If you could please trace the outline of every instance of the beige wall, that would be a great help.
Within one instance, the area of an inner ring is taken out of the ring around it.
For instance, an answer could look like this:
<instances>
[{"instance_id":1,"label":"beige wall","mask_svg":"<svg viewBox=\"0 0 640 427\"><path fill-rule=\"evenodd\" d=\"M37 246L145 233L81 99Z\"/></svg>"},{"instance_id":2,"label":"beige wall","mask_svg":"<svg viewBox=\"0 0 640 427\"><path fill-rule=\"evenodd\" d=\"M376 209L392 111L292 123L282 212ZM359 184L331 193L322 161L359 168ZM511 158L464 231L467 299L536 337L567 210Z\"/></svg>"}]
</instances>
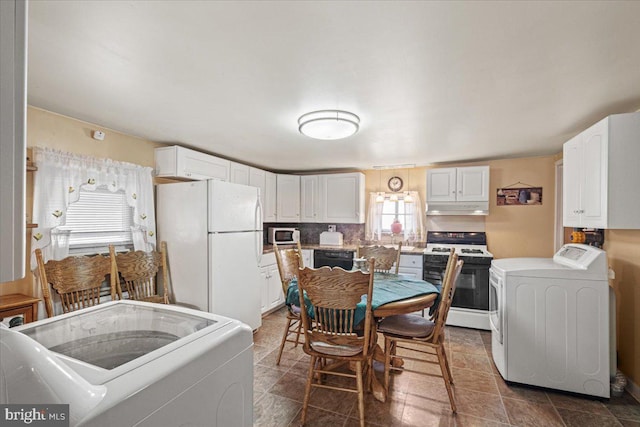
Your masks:
<instances>
[{"instance_id":1,"label":"beige wall","mask_svg":"<svg viewBox=\"0 0 640 427\"><path fill-rule=\"evenodd\" d=\"M555 162L558 156L546 156L470 163L451 164L446 167L482 165L490 165L490 214L484 218L489 248L496 258L532 256L539 257L549 257L553 255L554 247L554 224ZM423 204L426 199L426 178L428 167L407 169L369 170L364 171L366 178L366 192L388 191L387 182L389 178L396 175L402 178L404 182L403 191L418 191ZM517 183L518 181L538 187L543 187L543 204L534 206L496 206L496 193L498 188Z\"/></svg>"},{"instance_id":2,"label":"beige wall","mask_svg":"<svg viewBox=\"0 0 640 427\"><path fill-rule=\"evenodd\" d=\"M28 107L27 114L27 135L28 157L30 153L29 147L37 146L53 148L74 153L123 161L146 166L154 167L154 147L162 145L153 142L114 131L103 127L56 114L33 107ZM33 286L32 274L28 271L24 279L0 284L0 295L15 293L21 293L29 295L37 295ZM33 173L29 172L27 176L27 213L31 215L33 188ZM104 141L98 141L92 138L90 133L94 130L100 130L106 133ZM30 251L31 231L27 230L29 238L27 242L27 255Z\"/></svg>"},{"instance_id":3,"label":"beige wall","mask_svg":"<svg viewBox=\"0 0 640 427\"><path fill-rule=\"evenodd\" d=\"M617 317L617 328L618 368L634 382L636 386L640 386L640 251L640 230L606 230L605 235L605 243L604 248L607 252L610 267L614 270L616 278L611 282L616 294Z\"/></svg>"}]
</instances>

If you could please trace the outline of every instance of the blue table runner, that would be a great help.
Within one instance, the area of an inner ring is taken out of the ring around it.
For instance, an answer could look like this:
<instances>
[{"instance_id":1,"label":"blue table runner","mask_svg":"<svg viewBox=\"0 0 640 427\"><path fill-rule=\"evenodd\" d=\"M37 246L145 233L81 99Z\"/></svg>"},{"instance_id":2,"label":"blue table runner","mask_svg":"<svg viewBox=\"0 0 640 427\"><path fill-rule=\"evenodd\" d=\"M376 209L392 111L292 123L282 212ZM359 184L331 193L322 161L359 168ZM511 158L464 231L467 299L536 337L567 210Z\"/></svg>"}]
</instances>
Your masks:
<instances>
[{"instance_id":1,"label":"blue table runner","mask_svg":"<svg viewBox=\"0 0 640 427\"><path fill-rule=\"evenodd\" d=\"M437 293L438 297L432 307L436 307L439 302L440 296L440 288L428 282L406 276L387 273L383 273L375 272L374 276L372 302L372 311L383 305L388 303L400 301L418 296ZM293 278L289 284L287 292L286 304L289 306L293 305L300 306L297 278ZM361 300L357 307L354 320L355 324L357 324L364 320L366 305L366 295L363 295ZM308 315L312 318L314 317L313 308L305 294L305 301Z\"/></svg>"}]
</instances>

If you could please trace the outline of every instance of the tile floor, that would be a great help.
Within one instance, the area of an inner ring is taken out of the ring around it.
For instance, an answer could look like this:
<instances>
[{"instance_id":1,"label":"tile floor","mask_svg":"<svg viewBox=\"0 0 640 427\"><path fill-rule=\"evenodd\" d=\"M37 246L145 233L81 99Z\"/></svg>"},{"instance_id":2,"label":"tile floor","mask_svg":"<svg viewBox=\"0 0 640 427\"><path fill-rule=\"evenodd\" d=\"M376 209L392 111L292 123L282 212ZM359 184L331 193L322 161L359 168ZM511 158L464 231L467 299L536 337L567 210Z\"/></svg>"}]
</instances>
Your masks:
<instances>
[{"instance_id":1,"label":"tile floor","mask_svg":"<svg viewBox=\"0 0 640 427\"><path fill-rule=\"evenodd\" d=\"M377 402L369 392L365 397L366 425L371 426L563 426L571 427L610 426L640 427L640 404L627 393L622 397L606 400L590 399L564 393L506 384L494 367L490 354L490 333L463 328L447 327L447 348L455 382L454 387L459 412L451 414L447 393L441 378L422 376L407 372L393 375L392 392L386 403ZM285 320L285 310L279 310L263 319L263 326L254 336L254 426L299 426L308 363L308 359L299 346L296 350L288 342L279 367L275 363ZM312 392L312 401L321 402L321 407L309 407L306 426L358 426L357 394L315 388ZM438 371L437 365L429 365Z\"/></svg>"}]
</instances>

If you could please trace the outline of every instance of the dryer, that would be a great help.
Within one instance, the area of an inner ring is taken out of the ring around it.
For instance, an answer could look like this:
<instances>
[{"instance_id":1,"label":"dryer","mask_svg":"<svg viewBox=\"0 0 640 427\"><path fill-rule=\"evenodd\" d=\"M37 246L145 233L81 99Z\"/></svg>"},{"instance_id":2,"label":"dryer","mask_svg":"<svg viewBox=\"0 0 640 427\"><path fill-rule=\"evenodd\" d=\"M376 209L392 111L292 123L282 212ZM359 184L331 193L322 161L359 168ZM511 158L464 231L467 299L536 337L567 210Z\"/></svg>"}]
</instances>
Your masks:
<instances>
[{"instance_id":1,"label":"dryer","mask_svg":"<svg viewBox=\"0 0 640 427\"><path fill-rule=\"evenodd\" d=\"M493 260L490 272L490 321L492 336L492 355L497 368L504 380L601 397L609 397L610 375L615 375L615 368L610 367L610 295L606 254L602 249L580 244L566 244L551 258L516 258Z\"/></svg>"}]
</instances>

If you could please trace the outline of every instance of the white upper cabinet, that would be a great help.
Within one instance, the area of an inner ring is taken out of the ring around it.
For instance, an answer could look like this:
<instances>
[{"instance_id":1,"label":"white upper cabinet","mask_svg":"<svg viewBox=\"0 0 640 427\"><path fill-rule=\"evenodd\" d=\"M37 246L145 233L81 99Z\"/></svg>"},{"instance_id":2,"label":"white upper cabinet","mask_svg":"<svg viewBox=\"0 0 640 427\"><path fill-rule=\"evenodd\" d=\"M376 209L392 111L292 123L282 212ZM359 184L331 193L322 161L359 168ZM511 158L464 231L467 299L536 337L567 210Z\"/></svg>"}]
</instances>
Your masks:
<instances>
[{"instance_id":1,"label":"white upper cabinet","mask_svg":"<svg viewBox=\"0 0 640 427\"><path fill-rule=\"evenodd\" d=\"M640 169L637 164L640 154L640 113L629 113L609 116L584 131L564 144L563 149L563 225L569 227L579 227L625 229L640 229L640 200L638 186L640 182Z\"/></svg>"},{"instance_id":2,"label":"white upper cabinet","mask_svg":"<svg viewBox=\"0 0 640 427\"><path fill-rule=\"evenodd\" d=\"M156 176L160 177L181 178L196 180L217 179L229 182L230 161L179 146L170 146L168 147L160 147L155 149L155 168Z\"/></svg>"},{"instance_id":3,"label":"white upper cabinet","mask_svg":"<svg viewBox=\"0 0 640 427\"><path fill-rule=\"evenodd\" d=\"M330 174L320 175L320 218L318 222L337 223L365 223L364 207L365 191L365 179L364 174L357 172L355 173L350 173Z\"/></svg>"},{"instance_id":4,"label":"white upper cabinet","mask_svg":"<svg viewBox=\"0 0 640 427\"><path fill-rule=\"evenodd\" d=\"M271 172L265 171L265 192L263 200L263 212L264 222L277 222L277 175Z\"/></svg>"},{"instance_id":5,"label":"white upper cabinet","mask_svg":"<svg viewBox=\"0 0 640 427\"><path fill-rule=\"evenodd\" d=\"M489 201L489 166L474 166L472 167L446 168L432 169L427 171L427 202L450 202L473 201Z\"/></svg>"},{"instance_id":6,"label":"white upper cabinet","mask_svg":"<svg viewBox=\"0 0 640 427\"><path fill-rule=\"evenodd\" d=\"M230 162L230 182L245 185L249 185L249 177L250 171L249 166L242 164L234 162Z\"/></svg>"},{"instance_id":7,"label":"white upper cabinet","mask_svg":"<svg viewBox=\"0 0 640 427\"><path fill-rule=\"evenodd\" d=\"M301 203L300 222L309 222L313 223L322 221L320 214L320 204L319 200L320 196L320 175L306 175L300 177L301 191Z\"/></svg>"},{"instance_id":8,"label":"white upper cabinet","mask_svg":"<svg viewBox=\"0 0 640 427\"><path fill-rule=\"evenodd\" d=\"M277 204L277 209L276 216L277 222L300 222L300 176L294 175L277 174L277 192L276 196Z\"/></svg>"}]
</instances>

